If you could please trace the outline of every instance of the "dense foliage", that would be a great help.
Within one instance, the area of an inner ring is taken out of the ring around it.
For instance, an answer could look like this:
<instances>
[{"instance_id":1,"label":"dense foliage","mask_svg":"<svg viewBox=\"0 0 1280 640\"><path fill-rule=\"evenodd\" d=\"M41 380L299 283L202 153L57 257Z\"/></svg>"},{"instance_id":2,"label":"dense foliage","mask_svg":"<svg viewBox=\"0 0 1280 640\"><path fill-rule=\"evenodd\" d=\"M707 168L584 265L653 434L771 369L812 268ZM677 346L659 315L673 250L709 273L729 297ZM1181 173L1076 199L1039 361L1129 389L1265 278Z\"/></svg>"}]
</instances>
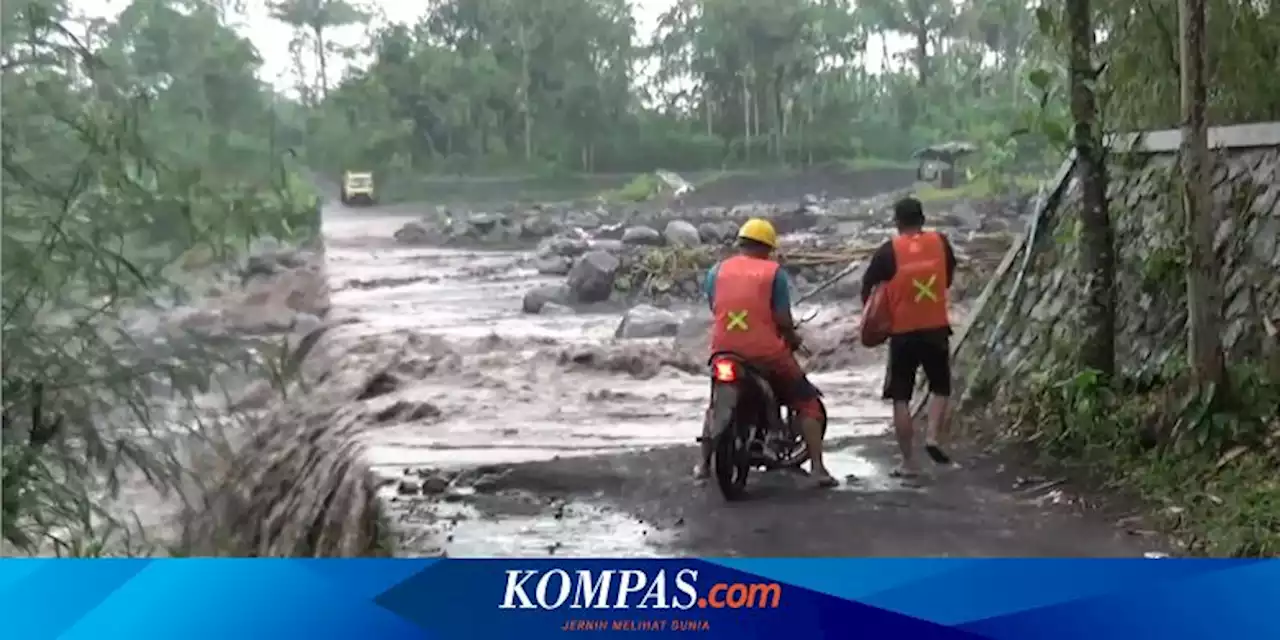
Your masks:
<instances>
[{"instance_id":1,"label":"dense foliage","mask_svg":"<svg viewBox=\"0 0 1280 640\"><path fill-rule=\"evenodd\" d=\"M463 171L516 165L603 172L775 163L801 164L860 156L904 160L919 146L959 138L985 143L987 163L1010 164L1017 149L1009 136L1048 116L1049 132L1065 143L1065 106L1059 89L1065 82L1065 56L1057 5L1005 0L679 0L659 18L654 34L638 34L634 12L625 0L447 0L435 5L417 24L372 29L369 68L354 68L330 91L308 84L303 90L319 106L312 121L313 149L344 165ZM1178 122L1176 14L1152 3L1109 2L1098 9L1104 109L1109 128L1174 126ZM1267 3L1217 0L1211 19L1215 122L1280 117L1280 80L1262 69L1274 68L1280 27ZM875 48L885 33L912 43L905 55ZM356 10L334 11L332 0L321 6L341 24L356 19Z\"/></svg>"},{"instance_id":2,"label":"dense foliage","mask_svg":"<svg viewBox=\"0 0 1280 640\"><path fill-rule=\"evenodd\" d=\"M86 554L85 540L101 541L96 529L111 520L99 511L102 496L127 461L161 486L180 483L181 468L169 447L170 422L161 410L187 401L206 384L212 363L224 354L186 344L182 352L142 349L128 329L130 313L157 303L171 306L183 295L172 274L181 257L199 254L206 265L235 257L258 235L293 238L318 232L317 197L283 159L288 133L276 111L285 107L255 76L259 58L251 44L228 27L216 8L200 3L136 0L113 22L75 20L61 0L3 4L3 363L3 541L22 549ZM176 400L160 406L152 393L163 388Z\"/></svg>"},{"instance_id":3,"label":"dense foliage","mask_svg":"<svg viewBox=\"0 0 1280 640\"><path fill-rule=\"evenodd\" d=\"M462 171L517 165L600 172L701 168L766 163L802 164L862 156L905 160L916 147L957 137L1007 138L1018 113L1033 100L1025 74L1043 52L1030 6L1022 2L921 3L886 0L855 5L845 0L681 0L659 17L654 34L638 34L635 15L625 0L553 0L515 3L508 0L450 0L437 5L415 25L375 29L369 47L372 65L351 73L319 100L314 148L344 163ZM873 34L898 33L918 43L903 64L870 47Z\"/></svg>"}]
</instances>

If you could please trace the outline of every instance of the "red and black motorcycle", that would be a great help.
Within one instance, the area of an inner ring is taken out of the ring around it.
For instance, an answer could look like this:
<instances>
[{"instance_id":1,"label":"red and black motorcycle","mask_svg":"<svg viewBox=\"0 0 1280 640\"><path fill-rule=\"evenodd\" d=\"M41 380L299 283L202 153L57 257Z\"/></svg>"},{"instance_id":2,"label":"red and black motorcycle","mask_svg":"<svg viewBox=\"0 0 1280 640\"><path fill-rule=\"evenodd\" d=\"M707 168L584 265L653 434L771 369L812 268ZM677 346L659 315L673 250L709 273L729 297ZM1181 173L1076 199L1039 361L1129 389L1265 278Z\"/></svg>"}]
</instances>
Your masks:
<instances>
[{"instance_id":1,"label":"red and black motorcycle","mask_svg":"<svg viewBox=\"0 0 1280 640\"><path fill-rule=\"evenodd\" d=\"M709 427L705 436L712 443L711 470L725 499L731 501L743 498L748 475L752 467L766 470L797 469L809 458L800 430L799 416L778 402L775 390L767 375L750 365L745 358L730 352L720 352L712 355L709 361L712 386L711 390ZM826 409L823 405L822 432L826 432Z\"/></svg>"}]
</instances>

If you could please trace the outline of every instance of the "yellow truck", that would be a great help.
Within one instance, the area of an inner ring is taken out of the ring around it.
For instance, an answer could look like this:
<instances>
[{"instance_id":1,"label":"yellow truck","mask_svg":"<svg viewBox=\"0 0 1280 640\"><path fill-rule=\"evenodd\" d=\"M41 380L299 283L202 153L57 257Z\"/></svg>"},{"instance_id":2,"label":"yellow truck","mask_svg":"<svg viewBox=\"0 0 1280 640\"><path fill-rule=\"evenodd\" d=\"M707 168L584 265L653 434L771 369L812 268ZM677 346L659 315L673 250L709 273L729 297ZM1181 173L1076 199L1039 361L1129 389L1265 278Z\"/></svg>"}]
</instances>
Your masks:
<instances>
[{"instance_id":1,"label":"yellow truck","mask_svg":"<svg viewBox=\"0 0 1280 640\"><path fill-rule=\"evenodd\" d=\"M369 172L356 172L349 171L344 172L341 190L341 202L345 205L360 204L371 205L376 203L376 197L374 185L373 174Z\"/></svg>"}]
</instances>

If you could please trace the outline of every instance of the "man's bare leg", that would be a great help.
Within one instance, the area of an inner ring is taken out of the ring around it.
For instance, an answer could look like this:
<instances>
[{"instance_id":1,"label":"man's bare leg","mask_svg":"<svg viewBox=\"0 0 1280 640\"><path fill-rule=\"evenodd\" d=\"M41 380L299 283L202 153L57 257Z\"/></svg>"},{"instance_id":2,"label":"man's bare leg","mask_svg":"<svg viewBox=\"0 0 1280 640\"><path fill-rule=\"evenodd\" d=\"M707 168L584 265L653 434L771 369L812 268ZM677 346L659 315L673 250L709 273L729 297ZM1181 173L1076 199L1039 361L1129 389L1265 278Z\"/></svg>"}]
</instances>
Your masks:
<instances>
[{"instance_id":1,"label":"man's bare leg","mask_svg":"<svg viewBox=\"0 0 1280 640\"><path fill-rule=\"evenodd\" d=\"M838 481L830 474L825 465L823 447L822 423L820 419L805 417L800 420L801 433L809 455L811 468L810 475L820 487L828 487L837 485Z\"/></svg>"},{"instance_id":2,"label":"man's bare leg","mask_svg":"<svg viewBox=\"0 0 1280 640\"><path fill-rule=\"evenodd\" d=\"M709 477L710 473L710 461L712 453L713 445L708 437L710 428L711 411L709 408L704 415L704 421L702 431L702 438L700 444L700 458L694 469L694 476L695 480L703 480Z\"/></svg>"},{"instance_id":3,"label":"man's bare leg","mask_svg":"<svg viewBox=\"0 0 1280 640\"><path fill-rule=\"evenodd\" d=\"M893 401L893 423L895 436L902 456L902 462L901 471L907 474L918 474L920 469L914 454L914 427L909 402L905 401Z\"/></svg>"},{"instance_id":4,"label":"man's bare leg","mask_svg":"<svg viewBox=\"0 0 1280 640\"><path fill-rule=\"evenodd\" d=\"M950 425L949 396L940 396L933 394L929 400L928 415L928 431L926 435L926 450L932 459L939 464L951 464L951 459L942 448L950 443Z\"/></svg>"}]
</instances>

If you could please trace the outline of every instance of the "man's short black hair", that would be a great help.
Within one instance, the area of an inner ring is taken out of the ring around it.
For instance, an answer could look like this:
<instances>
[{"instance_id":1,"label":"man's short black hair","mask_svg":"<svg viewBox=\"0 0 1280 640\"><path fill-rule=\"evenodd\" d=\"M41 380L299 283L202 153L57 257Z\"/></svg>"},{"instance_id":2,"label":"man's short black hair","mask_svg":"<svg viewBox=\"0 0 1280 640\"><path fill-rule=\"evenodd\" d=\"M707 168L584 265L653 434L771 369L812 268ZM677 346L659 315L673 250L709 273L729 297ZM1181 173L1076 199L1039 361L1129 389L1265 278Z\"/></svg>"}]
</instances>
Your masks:
<instances>
[{"instance_id":1,"label":"man's short black hair","mask_svg":"<svg viewBox=\"0 0 1280 640\"><path fill-rule=\"evenodd\" d=\"M925 224L925 219L921 202L917 199L912 197L905 197L894 204L894 222L899 229L921 227Z\"/></svg>"},{"instance_id":2,"label":"man's short black hair","mask_svg":"<svg viewBox=\"0 0 1280 640\"><path fill-rule=\"evenodd\" d=\"M738 247L742 250L752 253L756 253L768 255L774 248L762 242L747 238L743 238L739 237L737 241Z\"/></svg>"}]
</instances>

